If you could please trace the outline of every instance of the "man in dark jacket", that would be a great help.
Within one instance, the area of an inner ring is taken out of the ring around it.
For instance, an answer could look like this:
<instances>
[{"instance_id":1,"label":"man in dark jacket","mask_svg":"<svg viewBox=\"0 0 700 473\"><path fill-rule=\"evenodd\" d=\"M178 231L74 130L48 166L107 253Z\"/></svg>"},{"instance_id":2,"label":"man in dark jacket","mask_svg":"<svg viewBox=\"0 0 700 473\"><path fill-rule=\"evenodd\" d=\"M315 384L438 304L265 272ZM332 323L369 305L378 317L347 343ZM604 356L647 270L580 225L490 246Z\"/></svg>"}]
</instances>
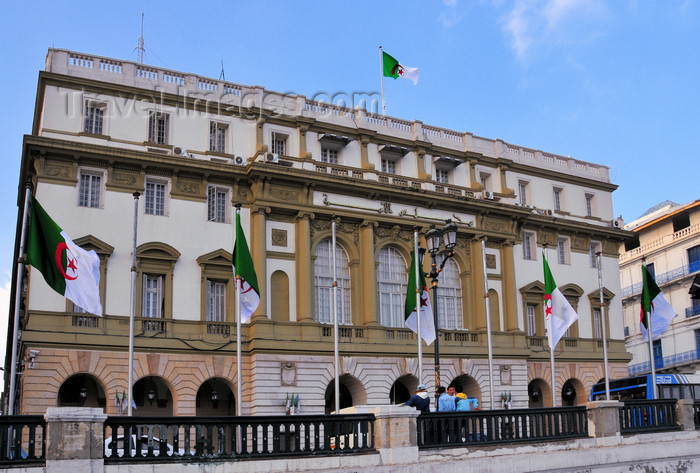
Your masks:
<instances>
[{"instance_id":1,"label":"man in dark jacket","mask_svg":"<svg viewBox=\"0 0 700 473\"><path fill-rule=\"evenodd\" d=\"M408 406L412 406L424 413L430 412L430 399L427 393L427 388L423 383L419 384L415 393L407 402L402 405Z\"/></svg>"}]
</instances>

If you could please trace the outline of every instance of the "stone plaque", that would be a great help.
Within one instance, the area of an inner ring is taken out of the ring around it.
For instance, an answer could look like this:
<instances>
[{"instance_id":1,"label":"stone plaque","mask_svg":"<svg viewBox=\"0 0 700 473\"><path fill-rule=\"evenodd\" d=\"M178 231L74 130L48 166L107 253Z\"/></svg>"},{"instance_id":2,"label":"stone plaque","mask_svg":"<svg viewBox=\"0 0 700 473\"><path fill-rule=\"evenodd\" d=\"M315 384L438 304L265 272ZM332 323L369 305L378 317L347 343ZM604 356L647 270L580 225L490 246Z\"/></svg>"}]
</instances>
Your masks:
<instances>
[{"instance_id":1,"label":"stone plaque","mask_svg":"<svg viewBox=\"0 0 700 473\"><path fill-rule=\"evenodd\" d=\"M271 232L271 238L273 246L283 247L287 248L287 231L283 229L277 229L273 228Z\"/></svg>"},{"instance_id":2,"label":"stone plaque","mask_svg":"<svg viewBox=\"0 0 700 473\"><path fill-rule=\"evenodd\" d=\"M293 362L283 362L281 365L281 382L282 386L296 386L296 364Z\"/></svg>"},{"instance_id":3,"label":"stone plaque","mask_svg":"<svg viewBox=\"0 0 700 473\"><path fill-rule=\"evenodd\" d=\"M487 269L496 269L496 255L492 254L486 254L486 265Z\"/></svg>"}]
</instances>

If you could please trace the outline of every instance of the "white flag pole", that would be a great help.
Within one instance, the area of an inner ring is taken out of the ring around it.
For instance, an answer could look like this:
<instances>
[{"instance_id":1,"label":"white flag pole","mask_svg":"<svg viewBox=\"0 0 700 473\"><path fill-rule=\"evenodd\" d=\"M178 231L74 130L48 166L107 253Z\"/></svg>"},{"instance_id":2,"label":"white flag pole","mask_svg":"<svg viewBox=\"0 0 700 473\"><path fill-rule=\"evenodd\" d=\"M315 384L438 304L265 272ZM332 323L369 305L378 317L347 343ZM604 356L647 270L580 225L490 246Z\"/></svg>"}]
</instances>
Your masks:
<instances>
[{"instance_id":1,"label":"white flag pole","mask_svg":"<svg viewBox=\"0 0 700 473\"><path fill-rule=\"evenodd\" d=\"M415 266L416 298L417 333L418 345L418 372L419 384L423 383L422 382L423 365L422 352L421 315L420 317L421 307L421 300L422 290L419 269L420 261L419 263L418 240L418 227L414 227L414 256Z\"/></svg>"},{"instance_id":2,"label":"white flag pole","mask_svg":"<svg viewBox=\"0 0 700 473\"><path fill-rule=\"evenodd\" d=\"M492 332L490 308L489 293L488 279L486 263L486 249L485 245L486 241L486 236L482 236L481 241L483 266L484 284L484 297L486 308L487 339L488 357L489 379L490 406L493 410L495 406L494 399L494 393L493 386L494 382L493 375L493 361L492 338Z\"/></svg>"},{"instance_id":3,"label":"white flag pole","mask_svg":"<svg viewBox=\"0 0 700 473\"><path fill-rule=\"evenodd\" d=\"M607 339L606 330L606 317L604 301L604 296L602 274L602 251L596 253L598 270L599 290L601 321L603 344L604 366L605 387L606 395L606 400L609 401L610 397L609 371L608 362Z\"/></svg>"},{"instance_id":4,"label":"white flag pole","mask_svg":"<svg viewBox=\"0 0 700 473\"><path fill-rule=\"evenodd\" d=\"M8 415L14 415L15 393L16 387L17 365L18 338L19 334L19 320L22 290L22 285L24 265L24 251L26 240L27 221L32 185L30 180L26 186L20 238L20 244L17 257L17 267L15 287L15 299L13 323L13 332L10 377Z\"/></svg>"},{"instance_id":5,"label":"white flag pole","mask_svg":"<svg viewBox=\"0 0 700 473\"><path fill-rule=\"evenodd\" d=\"M333 295L334 336L334 351L335 385L335 413L339 413L340 408L339 403L339 352L338 331L339 333L338 322L337 275L336 248L336 217L333 215L332 222L332 263L333 281L332 285Z\"/></svg>"},{"instance_id":6,"label":"white flag pole","mask_svg":"<svg viewBox=\"0 0 700 473\"><path fill-rule=\"evenodd\" d=\"M548 343L550 346L550 363L551 377L552 403L552 407L556 407L556 393L555 372L554 349L553 343L552 320L553 314L550 314L548 318L546 315L546 307L545 310L545 315L547 323L548 337ZM544 246L544 256L547 260L547 243ZM550 298L550 304L554 305L553 302Z\"/></svg>"},{"instance_id":7,"label":"white flag pole","mask_svg":"<svg viewBox=\"0 0 700 473\"><path fill-rule=\"evenodd\" d=\"M242 375L241 344L241 288L242 282L240 276L236 275L235 277L236 285L236 302L235 306L236 330L237 383L236 406L236 416L242 416ZM240 219L240 210L243 204L237 203L235 206L238 219ZM234 239L237 239L237 227L234 219ZM237 240L234 243L234 250L236 247ZM234 275L236 271L234 267Z\"/></svg>"},{"instance_id":8,"label":"white flag pole","mask_svg":"<svg viewBox=\"0 0 700 473\"><path fill-rule=\"evenodd\" d=\"M653 351L653 333L651 316L651 312L645 312L647 323L647 334L650 359L650 371L652 386L652 399L656 399L657 395L657 390L655 372L655 363ZM649 277L648 271L646 269L646 257L642 257L642 271L647 271L647 274L643 274L643 283L645 277ZM642 295L642 312L644 309L643 293Z\"/></svg>"},{"instance_id":9,"label":"white flag pole","mask_svg":"<svg viewBox=\"0 0 700 473\"><path fill-rule=\"evenodd\" d=\"M136 293L137 270L136 265L137 238L138 220L138 202L140 194L138 191L133 193L134 201L134 214L133 237L132 255L131 278L130 314L129 329L129 349L128 372L128 389L127 410L127 415L132 417L133 395L133 388L134 378L133 374L134 354L134 335L135 315Z\"/></svg>"},{"instance_id":10,"label":"white flag pole","mask_svg":"<svg viewBox=\"0 0 700 473\"><path fill-rule=\"evenodd\" d=\"M383 53L382 46L379 46L380 54L380 71L381 87L382 109L382 114L385 115L386 106L385 104L384 93L383 76L384 78L383 69Z\"/></svg>"}]
</instances>

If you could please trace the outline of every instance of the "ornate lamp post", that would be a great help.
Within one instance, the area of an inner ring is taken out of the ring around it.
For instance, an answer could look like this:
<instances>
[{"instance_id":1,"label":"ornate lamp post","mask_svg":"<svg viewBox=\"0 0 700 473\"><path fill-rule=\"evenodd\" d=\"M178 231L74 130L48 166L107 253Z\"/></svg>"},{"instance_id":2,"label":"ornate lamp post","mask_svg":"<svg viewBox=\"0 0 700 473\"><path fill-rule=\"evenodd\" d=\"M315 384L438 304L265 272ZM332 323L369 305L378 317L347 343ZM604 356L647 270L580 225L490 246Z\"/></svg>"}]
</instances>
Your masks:
<instances>
[{"instance_id":1,"label":"ornate lamp post","mask_svg":"<svg viewBox=\"0 0 700 473\"><path fill-rule=\"evenodd\" d=\"M437 388L440 384L439 338L438 311L438 295L437 291L438 283L438 275L444 268L447 261L454 256L454 248L456 244L457 231L458 227L448 218L443 229L438 231L433 224L425 236L427 247L432 259L431 271L428 275L432 281L431 288L433 292L433 307L434 323L436 335L435 342L435 373L436 405L437 407ZM444 244L445 249L441 251L441 239Z\"/></svg>"}]
</instances>

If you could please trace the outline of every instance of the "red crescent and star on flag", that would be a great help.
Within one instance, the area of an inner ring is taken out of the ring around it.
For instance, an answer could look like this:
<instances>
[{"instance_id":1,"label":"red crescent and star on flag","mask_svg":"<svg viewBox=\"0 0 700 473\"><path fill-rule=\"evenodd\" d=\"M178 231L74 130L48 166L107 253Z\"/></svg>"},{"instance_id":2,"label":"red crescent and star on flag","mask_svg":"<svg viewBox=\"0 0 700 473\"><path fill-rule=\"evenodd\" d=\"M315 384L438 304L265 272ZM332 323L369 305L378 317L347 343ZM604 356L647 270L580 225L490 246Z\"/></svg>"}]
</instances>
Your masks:
<instances>
[{"instance_id":1,"label":"red crescent and star on flag","mask_svg":"<svg viewBox=\"0 0 700 473\"><path fill-rule=\"evenodd\" d=\"M65 242L62 242L57 245L55 253L55 260L56 266L64 278L68 280L73 280L77 279L78 275L77 260L72 253ZM64 250L66 254L67 265L64 269L62 262L62 257Z\"/></svg>"}]
</instances>

